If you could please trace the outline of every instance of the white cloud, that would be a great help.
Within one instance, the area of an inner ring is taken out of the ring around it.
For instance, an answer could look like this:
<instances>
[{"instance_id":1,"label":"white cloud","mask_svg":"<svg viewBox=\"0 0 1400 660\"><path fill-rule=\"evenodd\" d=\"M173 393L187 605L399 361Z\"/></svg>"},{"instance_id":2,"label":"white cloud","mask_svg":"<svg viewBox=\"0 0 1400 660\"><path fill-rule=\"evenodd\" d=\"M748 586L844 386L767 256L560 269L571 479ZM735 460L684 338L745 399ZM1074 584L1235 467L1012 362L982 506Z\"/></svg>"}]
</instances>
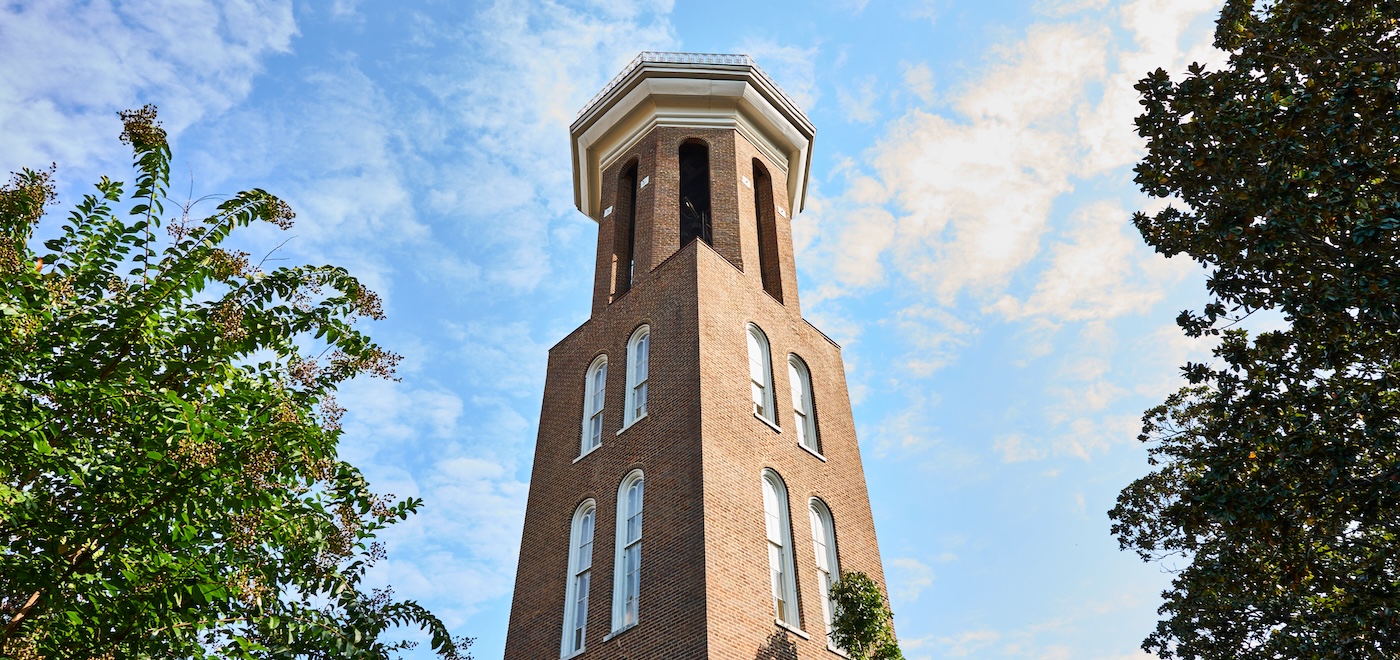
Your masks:
<instances>
[{"instance_id":1,"label":"white cloud","mask_svg":"<svg viewBox=\"0 0 1400 660\"><path fill-rule=\"evenodd\" d=\"M910 604L918 600L919 596L935 582L936 575L932 568L926 564L914 558L906 557L894 558L890 563L893 575L887 580L888 584L893 585L891 589L891 598L900 601L901 605Z\"/></svg>"},{"instance_id":2,"label":"white cloud","mask_svg":"<svg viewBox=\"0 0 1400 660\"><path fill-rule=\"evenodd\" d=\"M288 0L209 2L198 0L98 1L55 0L0 6L0 110L0 134L6 135L6 148L0 158L0 168L13 169L56 161L68 168L85 168L125 150L113 138L121 131L116 111L156 102L166 129L175 137L192 122L224 110L246 97L266 55L287 51L297 30Z\"/></svg>"},{"instance_id":3,"label":"white cloud","mask_svg":"<svg viewBox=\"0 0 1400 660\"><path fill-rule=\"evenodd\" d=\"M1050 246L1049 265L1041 274L1033 292L1025 302L1006 294L991 307L1010 320L1042 315L1060 321L1083 321L1102 320L1130 313L1144 312L1164 296L1166 286L1186 275L1191 264L1181 259L1171 261L1169 267L1146 270L1156 261L1168 261L1153 254L1140 242L1128 221L1130 214L1115 203L1101 201L1076 211L1060 234L1064 237Z\"/></svg>"},{"instance_id":4,"label":"white cloud","mask_svg":"<svg viewBox=\"0 0 1400 660\"><path fill-rule=\"evenodd\" d=\"M1074 166L1074 141L1063 128L1069 119L1067 111L1089 81L1102 75L1105 37L1101 31L1068 25L1033 28L1027 39L1002 53L1004 61L959 94L953 103L965 120L959 122L915 108L896 123L868 156L883 188L889 191L900 209L893 250L902 273L949 305L964 289L984 293L1005 286L1011 274L1031 260L1047 227L1053 200L1072 189L1069 178Z\"/></svg>"},{"instance_id":5,"label":"white cloud","mask_svg":"<svg viewBox=\"0 0 1400 660\"><path fill-rule=\"evenodd\" d=\"M908 90L926 105L933 105L937 100L935 78L933 72L927 64L921 62L913 65L906 63L901 63L901 68L903 81Z\"/></svg>"},{"instance_id":6,"label":"white cloud","mask_svg":"<svg viewBox=\"0 0 1400 660\"><path fill-rule=\"evenodd\" d=\"M913 351L905 356L902 364L916 375L927 376L950 364L978 331L975 327L944 309L920 304L900 310L893 321L909 339Z\"/></svg>"},{"instance_id":7,"label":"white cloud","mask_svg":"<svg viewBox=\"0 0 1400 660\"><path fill-rule=\"evenodd\" d=\"M811 112L819 100L819 91L816 81L816 57L820 49L816 45L806 48L782 44L769 39L747 39L736 48L737 52L748 54L804 111Z\"/></svg>"},{"instance_id":8,"label":"white cloud","mask_svg":"<svg viewBox=\"0 0 1400 660\"><path fill-rule=\"evenodd\" d=\"M874 104L879 100L874 78L869 78L864 81L853 91L842 87L838 87L838 101L844 117L849 122L871 124L881 117Z\"/></svg>"}]
</instances>

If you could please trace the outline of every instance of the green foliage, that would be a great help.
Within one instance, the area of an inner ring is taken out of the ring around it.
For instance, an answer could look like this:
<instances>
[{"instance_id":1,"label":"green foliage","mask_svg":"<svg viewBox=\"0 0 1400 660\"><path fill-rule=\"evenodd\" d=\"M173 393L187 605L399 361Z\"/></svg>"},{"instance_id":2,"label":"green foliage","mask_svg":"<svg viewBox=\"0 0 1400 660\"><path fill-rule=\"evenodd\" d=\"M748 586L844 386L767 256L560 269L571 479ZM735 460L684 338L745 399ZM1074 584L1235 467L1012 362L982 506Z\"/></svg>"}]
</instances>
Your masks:
<instances>
[{"instance_id":1,"label":"green foliage","mask_svg":"<svg viewBox=\"0 0 1400 660\"><path fill-rule=\"evenodd\" d=\"M381 317L378 298L340 267L260 269L243 254L219 247L234 230L260 220L288 228L294 215L283 201L259 189L234 194L207 218L162 219L171 156L164 134L150 106L122 114L137 173L134 193L105 177L72 211L40 257L28 245L54 193L46 172L24 171L0 189L0 609L0 658L388 658L408 644L379 640L400 625L426 629L439 656L464 659L469 640L452 638L440 620L412 601L396 601L388 590L362 591L364 570L384 553L374 533L416 511L419 499L393 503L372 493L358 469L336 458L340 410L331 395L337 384L362 372L389 378L396 360L353 326L356 317Z\"/></svg>"},{"instance_id":2,"label":"green foliage","mask_svg":"<svg viewBox=\"0 0 1400 660\"><path fill-rule=\"evenodd\" d=\"M1136 123L1150 150L1136 169L1138 184L1152 196L1176 198L1172 206L1151 217L1139 213L1133 220L1148 243L1165 255L1185 254L1208 267L1211 300L1200 312L1183 312L1177 322L1189 336L1219 336L1214 363L1185 365L1186 387L1146 414L1141 440L1148 442L1153 472L1124 489L1110 514L1120 545L1151 561L1176 554L1183 563L1159 611L1164 617L1142 647L1165 658L1400 658L1400 335L1400 17L1400 3L1383 1L1293 0L1275 3L1228 0L1217 25L1216 46L1230 52L1229 66L1214 72L1195 64L1178 84L1159 68L1138 85L1145 111ZM1286 319L1286 328L1253 336L1231 325L1259 310L1272 310Z\"/></svg>"},{"instance_id":3,"label":"green foliage","mask_svg":"<svg viewBox=\"0 0 1400 660\"><path fill-rule=\"evenodd\" d=\"M845 571L831 589L831 594L836 606L832 625L831 640L834 645L846 651L853 660L903 660L903 655L898 647L893 624L893 615L878 584L866 574L858 571Z\"/></svg>"}]
</instances>

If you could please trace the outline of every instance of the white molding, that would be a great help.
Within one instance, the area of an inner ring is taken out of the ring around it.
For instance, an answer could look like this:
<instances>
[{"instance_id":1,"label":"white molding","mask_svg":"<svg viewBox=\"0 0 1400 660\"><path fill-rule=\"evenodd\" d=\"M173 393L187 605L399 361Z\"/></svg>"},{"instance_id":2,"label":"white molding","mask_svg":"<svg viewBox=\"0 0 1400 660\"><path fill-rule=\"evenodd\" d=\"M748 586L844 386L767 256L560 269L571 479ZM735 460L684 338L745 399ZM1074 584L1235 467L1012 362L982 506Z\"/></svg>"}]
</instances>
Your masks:
<instances>
[{"instance_id":1,"label":"white molding","mask_svg":"<svg viewBox=\"0 0 1400 660\"><path fill-rule=\"evenodd\" d=\"M799 210L804 206L815 128L801 111L754 65L689 64L682 66L639 60L585 109L570 128L576 207L591 218L601 219L601 173L656 127L732 128L742 135L787 176L787 208Z\"/></svg>"},{"instance_id":2,"label":"white molding","mask_svg":"<svg viewBox=\"0 0 1400 660\"><path fill-rule=\"evenodd\" d=\"M779 627L796 634L804 639L810 640L811 639L809 634L797 627L775 618L775 624L779 626Z\"/></svg>"}]
</instances>

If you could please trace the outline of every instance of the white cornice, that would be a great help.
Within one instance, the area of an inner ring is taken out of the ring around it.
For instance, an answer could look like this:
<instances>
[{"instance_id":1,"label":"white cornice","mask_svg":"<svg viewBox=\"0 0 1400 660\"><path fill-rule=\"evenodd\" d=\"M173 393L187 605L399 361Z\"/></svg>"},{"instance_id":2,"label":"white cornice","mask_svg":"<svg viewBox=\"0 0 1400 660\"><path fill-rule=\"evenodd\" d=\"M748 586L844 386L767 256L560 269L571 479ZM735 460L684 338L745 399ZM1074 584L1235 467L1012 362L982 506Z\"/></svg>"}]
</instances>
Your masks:
<instances>
[{"instance_id":1,"label":"white cornice","mask_svg":"<svg viewBox=\"0 0 1400 660\"><path fill-rule=\"evenodd\" d=\"M587 105L571 127L571 136L576 207L596 220L600 217L601 173L655 127L731 128L739 132L788 175L788 207L797 211L803 208L815 129L805 115L747 56L644 53Z\"/></svg>"}]
</instances>

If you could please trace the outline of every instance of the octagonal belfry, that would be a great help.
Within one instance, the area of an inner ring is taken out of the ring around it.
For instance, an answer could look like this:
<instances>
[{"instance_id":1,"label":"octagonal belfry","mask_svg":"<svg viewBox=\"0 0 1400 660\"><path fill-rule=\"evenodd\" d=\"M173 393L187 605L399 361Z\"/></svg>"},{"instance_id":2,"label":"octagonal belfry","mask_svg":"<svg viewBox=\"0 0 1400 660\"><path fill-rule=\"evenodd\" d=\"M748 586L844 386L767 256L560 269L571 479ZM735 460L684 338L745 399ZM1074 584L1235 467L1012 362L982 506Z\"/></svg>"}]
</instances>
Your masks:
<instances>
[{"instance_id":1,"label":"octagonal belfry","mask_svg":"<svg viewBox=\"0 0 1400 660\"><path fill-rule=\"evenodd\" d=\"M600 226L591 317L551 349L506 648L506 660L570 658L639 660L837 658L826 636L832 611L828 589L843 570L860 570L884 583L839 347L800 316L790 219L803 205L815 129L799 107L746 55L643 53L586 105L571 128L576 206Z\"/></svg>"}]
</instances>

